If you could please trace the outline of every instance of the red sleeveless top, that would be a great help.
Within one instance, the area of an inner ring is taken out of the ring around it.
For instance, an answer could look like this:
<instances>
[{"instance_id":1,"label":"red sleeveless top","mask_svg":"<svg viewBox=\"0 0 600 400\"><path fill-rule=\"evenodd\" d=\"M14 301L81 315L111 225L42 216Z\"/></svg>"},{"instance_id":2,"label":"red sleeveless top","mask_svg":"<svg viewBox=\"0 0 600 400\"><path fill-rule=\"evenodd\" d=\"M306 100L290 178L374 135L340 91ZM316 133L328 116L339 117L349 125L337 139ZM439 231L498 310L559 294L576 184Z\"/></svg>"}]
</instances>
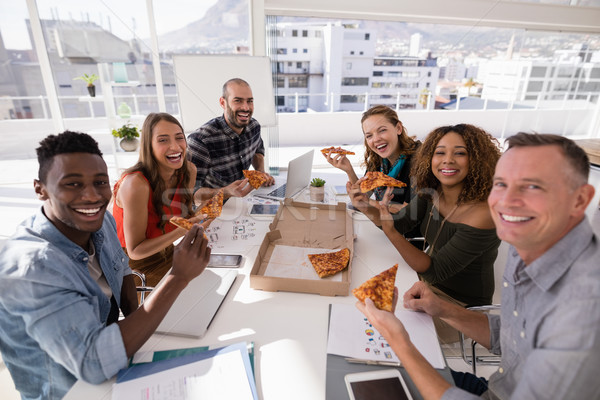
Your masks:
<instances>
[{"instance_id":1,"label":"red sleeveless top","mask_svg":"<svg viewBox=\"0 0 600 400\"><path fill-rule=\"evenodd\" d=\"M131 172L131 174L139 174L147 183L150 189L148 203L147 202L148 216L146 234L147 239L155 238L172 231L178 227L168 223L164 226L164 232L158 227L159 217L155 211L152 201L153 192L149 182L141 171ZM174 216L181 216L183 203L180 188L180 184L176 189L170 204L163 206L163 219L168 220ZM113 203L113 215L115 219L117 227L117 233L122 247L126 249L126 244L123 227L123 209L116 204L116 200ZM126 174L115 185L114 190L115 198L120 185L124 178L130 174Z\"/></svg>"}]
</instances>

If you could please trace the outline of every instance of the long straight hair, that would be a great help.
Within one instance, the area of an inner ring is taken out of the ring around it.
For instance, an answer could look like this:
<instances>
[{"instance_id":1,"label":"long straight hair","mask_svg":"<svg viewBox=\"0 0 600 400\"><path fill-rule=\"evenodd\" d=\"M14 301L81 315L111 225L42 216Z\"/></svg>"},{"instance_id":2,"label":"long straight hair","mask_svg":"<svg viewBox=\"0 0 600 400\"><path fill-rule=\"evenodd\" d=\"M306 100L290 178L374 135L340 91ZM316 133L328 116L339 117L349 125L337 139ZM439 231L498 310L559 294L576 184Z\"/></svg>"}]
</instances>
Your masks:
<instances>
[{"instance_id":1,"label":"long straight hair","mask_svg":"<svg viewBox=\"0 0 600 400\"><path fill-rule=\"evenodd\" d=\"M161 121L166 121L177 125L183 131L183 127L176 118L167 113L151 113L146 118L142 126L140 152L138 162L133 166L125 171L122 176L139 171L144 175L149 182L152 190L152 203L156 213L159 217L157 227L163 231L167 221L164 218L163 206L167 205L164 199L164 195L167 189L166 184L161 177L159 173L159 165L153 154L152 147L152 135L154 127ZM185 206L182 211L184 217L192 210L193 192L187 189L191 184L191 178L187 164L187 149L183 156L184 162L182 167L175 172L178 189L182 197L182 202Z\"/></svg>"}]
</instances>

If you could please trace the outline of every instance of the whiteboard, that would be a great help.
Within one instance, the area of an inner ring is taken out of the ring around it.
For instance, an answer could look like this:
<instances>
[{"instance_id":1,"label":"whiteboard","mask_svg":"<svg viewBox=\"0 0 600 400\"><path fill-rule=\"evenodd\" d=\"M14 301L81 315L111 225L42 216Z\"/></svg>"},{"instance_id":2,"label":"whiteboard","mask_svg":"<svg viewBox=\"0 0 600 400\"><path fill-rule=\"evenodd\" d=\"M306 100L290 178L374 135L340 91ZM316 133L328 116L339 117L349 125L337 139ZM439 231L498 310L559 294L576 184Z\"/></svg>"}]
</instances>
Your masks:
<instances>
[{"instance_id":1,"label":"whiteboard","mask_svg":"<svg viewBox=\"0 0 600 400\"><path fill-rule=\"evenodd\" d=\"M192 132L213 118L224 114L219 102L222 92L222 85L231 78L241 78L249 83L254 97L254 112L253 117L263 126L276 126L276 116L270 59L266 57L235 55L174 55L173 59L177 90L182 124L186 132Z\"/></svg>"}]
</instances>

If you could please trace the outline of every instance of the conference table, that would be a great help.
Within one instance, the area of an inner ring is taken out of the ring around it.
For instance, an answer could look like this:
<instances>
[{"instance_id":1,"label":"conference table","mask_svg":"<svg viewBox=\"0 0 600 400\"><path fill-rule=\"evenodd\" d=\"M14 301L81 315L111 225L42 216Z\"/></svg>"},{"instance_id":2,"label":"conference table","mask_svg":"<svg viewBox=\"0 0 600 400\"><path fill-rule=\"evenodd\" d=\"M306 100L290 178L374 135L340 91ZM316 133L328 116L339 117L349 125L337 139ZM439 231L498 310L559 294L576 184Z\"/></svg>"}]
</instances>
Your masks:
<instances>
[{"instance_id":1,"label":"conference table","mask_svg":"<svg viewBox=\"0 0 600 400\"><path fill-rule=\"evenodd\" d=\"M326 398L327 339L329 304L336 303L356 304L356 300L353 295L332 297L313 294L285 292L273 292L251 289L249 282L249 276L260 245L252 245L224 250L244 255L243 264L237 270L239 274L231 289L205 335L200 339L154 334L139 351L153 351L201 346L223 346L241 341L254 342L255 379L259 398L267 400L293 399L304 400L317 400ZM357 287L364 281L398 263L396 285L401 295L418 280L416 273L408 267L381 230L360 213L351 211L355 236L354 251L351 275L351 289ZM64 399L110 399L115 378L99 385L94 385L78 381ZM253 218L247 215L248 208L245 199L231 198L225 205L220 219ZM269 220L263 216L255 218L257 234L267 233ZM347 398L347 393L340 393L340 398Z\"/></svg>"}]
</instances>

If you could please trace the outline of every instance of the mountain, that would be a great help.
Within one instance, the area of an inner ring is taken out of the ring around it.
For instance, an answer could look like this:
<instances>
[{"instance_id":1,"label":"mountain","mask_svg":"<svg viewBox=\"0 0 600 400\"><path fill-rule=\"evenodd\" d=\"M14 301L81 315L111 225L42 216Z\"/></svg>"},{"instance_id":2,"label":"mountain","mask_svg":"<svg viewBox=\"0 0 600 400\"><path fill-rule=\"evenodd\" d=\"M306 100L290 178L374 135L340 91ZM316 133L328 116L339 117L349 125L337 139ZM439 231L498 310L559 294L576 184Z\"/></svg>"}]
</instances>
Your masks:
<instances>
[{"instance_id":1,"label":"mountain","mask_svg":"<svg viewBox=\"0 0 600 400\"><path fill-rule=\"evenodd\" d=\"M247 45L249 22L248 5L238 0L220 0L208 10L203 18L189 24L183 28L159 36L159 40L161 51L183 53L231 53L236 45Z\"/></svg>"},{"instance_id":2,"label":"mountain","mask_svg":"<svg viewBox=\"0 0 600 400\"><path fill-rule=\"evenodd\" d=\"M377 51L379 55L407 55L411 34L418 33L422 34L421 49L431 49L433 57L442 57L460 52L465 55L471 52L482 56L493 56L506 50L513 34L515 34L514 48L527 50L536 54L549 56L557 49L570 47L573 43L583 42L581 35L557 34L510 29L470 26L421 24L385 21L345 21L359 23L360 28L371 29L377 31ZM249 26L249 18L247 1L233 0L220 0L208 10L203 18L179 29L160 36L159 40L161 52L192 53L231 53L239 45L248 46ZM320 20L325 23L331 20L300 17L278 17L278 22L316 22Z\"/></svg>"}]
</instances>

